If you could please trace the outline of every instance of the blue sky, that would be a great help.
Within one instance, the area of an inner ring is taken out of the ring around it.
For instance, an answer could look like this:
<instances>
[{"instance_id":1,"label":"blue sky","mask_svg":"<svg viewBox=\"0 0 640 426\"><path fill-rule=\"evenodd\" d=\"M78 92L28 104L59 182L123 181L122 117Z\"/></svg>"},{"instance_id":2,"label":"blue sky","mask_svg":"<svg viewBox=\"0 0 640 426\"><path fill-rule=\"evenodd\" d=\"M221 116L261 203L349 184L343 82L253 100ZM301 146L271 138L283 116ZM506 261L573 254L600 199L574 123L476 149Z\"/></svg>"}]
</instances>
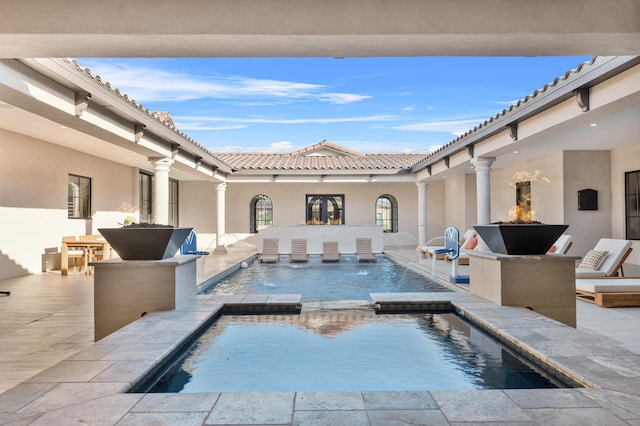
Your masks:
<instances>
[{"instance_id":1,"label":"blue sky","mask_svg":"<svg viewBox=\"0 0 640 426\"><path fill-rule=\"evenodd\" d=\"M445 144L470 129L591 58L586 57L428 57L406 58L156 58L150 59L137 58L117 59L79 58L78 62L152 111L168 111L179 129L213 152L289 152L326 140L360 152L427 152Z\"/></svg>"}]
</instances>

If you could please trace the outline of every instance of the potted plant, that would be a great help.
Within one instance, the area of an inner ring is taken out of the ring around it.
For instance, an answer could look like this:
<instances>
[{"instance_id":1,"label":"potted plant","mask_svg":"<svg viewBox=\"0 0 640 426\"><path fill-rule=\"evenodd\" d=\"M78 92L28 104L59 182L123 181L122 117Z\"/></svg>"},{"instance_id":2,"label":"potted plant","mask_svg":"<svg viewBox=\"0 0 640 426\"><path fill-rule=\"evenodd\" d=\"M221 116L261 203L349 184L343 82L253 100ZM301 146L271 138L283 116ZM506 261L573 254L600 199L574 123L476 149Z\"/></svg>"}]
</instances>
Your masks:
<instances>
[{"instance_id":1,"label":"potted plant","mask_svg":"<svg viewBox=\"0 0 640 426\"><path fill-rule=\"evenodd\" d=\"M174 257L178 250L193 228L188 227L174 227L170 225L164 225L144 223L134 223L120 228L100 228L99 231L123 260L159 260Z\"/></svg>"}]
</instances>

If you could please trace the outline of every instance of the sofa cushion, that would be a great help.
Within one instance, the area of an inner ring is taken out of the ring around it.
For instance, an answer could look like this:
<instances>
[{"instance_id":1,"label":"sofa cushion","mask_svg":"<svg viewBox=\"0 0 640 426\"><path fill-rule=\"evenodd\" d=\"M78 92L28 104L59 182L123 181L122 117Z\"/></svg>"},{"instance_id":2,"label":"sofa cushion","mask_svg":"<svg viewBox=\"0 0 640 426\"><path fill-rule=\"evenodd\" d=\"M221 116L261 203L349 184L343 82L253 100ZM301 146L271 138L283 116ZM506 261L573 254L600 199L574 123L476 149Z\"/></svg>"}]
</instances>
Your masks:
<instances>
[{"instance_id":1,"label":"sofa cushion","mask_svg":"<svg viewBox=\"0 0 640 426\"><path fill-rule=\"evenodd\" d=\"M598 270L602 264L609 253L608 251L603 251L589 250L580 263L578 267L579 269L583 269Z\"/></svg>"}]
</instances>

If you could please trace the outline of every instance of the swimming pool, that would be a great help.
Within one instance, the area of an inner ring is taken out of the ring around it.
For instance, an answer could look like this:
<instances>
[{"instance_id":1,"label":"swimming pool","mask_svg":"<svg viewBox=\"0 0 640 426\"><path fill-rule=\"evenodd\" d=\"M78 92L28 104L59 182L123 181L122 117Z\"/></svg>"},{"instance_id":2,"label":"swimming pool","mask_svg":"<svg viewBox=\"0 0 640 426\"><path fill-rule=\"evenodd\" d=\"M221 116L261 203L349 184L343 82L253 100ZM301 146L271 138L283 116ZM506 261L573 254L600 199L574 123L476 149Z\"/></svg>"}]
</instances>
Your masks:
<instances>
[{"instance_id":1,"label":"swimming pool","mask_svg":"<svg viewBox=\"0 0 640 426\"><path fill-rule=\"evenodd\" d=\"M450 290L435 282L382 256L378 256L378 261L373 263L357 263L354 256L342 256L340 263L321 263L319 256L311 256L308 263L287 263L286 258L275 264L252 263L245 269L241 269L209 288L205 293L222 294L276 293L295 293L302 294L302 301L343 300L369 300L369 293L380 292L445 292Z\"/></svg>"},{"instance_id":2,"label":"swimming pool","mask_svg":"<svg viewBox=\"0 0 640 426\"><path fill-rule=\"evenodd\" d=\"M521 359L489 335L454 314L420 314L376 315L367 310L333 311L318 310L295 315L222 316L149 392L191 393L212 392L323 391L405 390L520 389L566 387L562 383Z\"/></svg>"}]
</instances>

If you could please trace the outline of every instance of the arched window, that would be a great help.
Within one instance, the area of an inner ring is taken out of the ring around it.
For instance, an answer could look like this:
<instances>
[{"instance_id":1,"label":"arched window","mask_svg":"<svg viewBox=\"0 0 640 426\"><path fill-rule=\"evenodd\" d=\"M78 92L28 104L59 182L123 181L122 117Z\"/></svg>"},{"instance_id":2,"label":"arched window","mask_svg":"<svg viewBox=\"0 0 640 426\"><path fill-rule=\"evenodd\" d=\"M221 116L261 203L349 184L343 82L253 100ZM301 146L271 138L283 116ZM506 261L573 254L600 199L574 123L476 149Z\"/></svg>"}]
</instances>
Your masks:
<instances>
[{"instance_id":1,"label":"arched window","mask_svg":"<svg viewBox=\"0 0 640 426\"><path fill-rule=\"evenodd\" d=\"M376 202L376 208L375 212L376 218L376 225L383 226L383 232L398 232L398 210L396 198L387 194L386 194L379 197Z\"/></svg>"},{"instance_id":2,"label":"arched window","mask_svg":"<svg viewBox=\"0 0 640 426\"><path fill-rule=\"evenodd\" d=\"M252 199L250 207L250 233L257 233L259 229L272 224L273 222L273 208L271 199L265 195L260 194Z\"/></svg>"}]
</instances>

